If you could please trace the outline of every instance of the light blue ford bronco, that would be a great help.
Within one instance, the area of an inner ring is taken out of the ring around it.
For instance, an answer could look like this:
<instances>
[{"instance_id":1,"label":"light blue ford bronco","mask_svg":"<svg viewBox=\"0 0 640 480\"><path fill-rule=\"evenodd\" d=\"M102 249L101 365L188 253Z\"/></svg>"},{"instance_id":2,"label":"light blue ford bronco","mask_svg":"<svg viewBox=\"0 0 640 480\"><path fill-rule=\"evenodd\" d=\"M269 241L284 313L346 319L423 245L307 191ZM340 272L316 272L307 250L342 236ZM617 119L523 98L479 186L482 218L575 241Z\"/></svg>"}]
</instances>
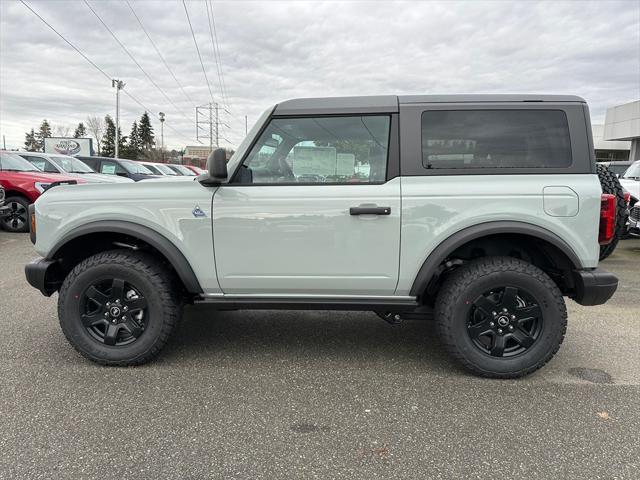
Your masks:
<instances>
[{"instance_id":1,"label":"light blue ford bronco","mask_svg":"<svg viewBox=\"0 0 640 480\"><path fill-rule=\"evenodd\" d=\"M567 319L564 296L584 305L604 304L617 289L617 277L598 268L599 246L612 240L616 205L612 195L603 195L596 171L588 108L584 100L575 96L527 95L421 95L302 99L288 100L266 110L229 161L219 148L209 158L208 173L194 179L55 188L31 207L31 237L41 258L26 266L27 281L47 296L58 291L58 317L66 338L85 357L105 365L137 365L148 361L160 352L177 324L185 302L207 303L214 309L299 309L372 311L393 323L416 317L432 318L447 351L463 366L478 375L501 378L518 377L538 369L555 355L566 333Z\"/></svg>"}]
</instances>

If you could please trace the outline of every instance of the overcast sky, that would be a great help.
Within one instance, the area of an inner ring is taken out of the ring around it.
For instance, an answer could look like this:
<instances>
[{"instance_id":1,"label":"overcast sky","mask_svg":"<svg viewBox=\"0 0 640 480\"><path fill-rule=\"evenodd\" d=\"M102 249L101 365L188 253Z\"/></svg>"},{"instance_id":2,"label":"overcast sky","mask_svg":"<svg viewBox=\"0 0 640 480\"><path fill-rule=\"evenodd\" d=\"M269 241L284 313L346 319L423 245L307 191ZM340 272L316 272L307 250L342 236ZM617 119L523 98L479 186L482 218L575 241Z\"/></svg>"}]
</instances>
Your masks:
<instances>
[{"instance_id":1,"label":"overcast sky","mask_svg":"<svg viewBox=\"0 0 640 480\"><path fill-rule=\"evenodd\" d=\"M593 123L603 123L606 107L640 98L640 1L563 2L343 2L226 2L213 0L213 11L229 113L220 116L230 126L220 133L236 146L245 134L244 118L247 114L250 126L267 106L294 97L412 93L549 93L582 95L589 102ZM125 89L154 114L166 112L165 144L178 149L195 142L194 108L211 100L181 0L129 1L183 89L174 80L125 1L88 0L91 6L160 89L151 82L82 1L26 0L28 4L108 75L126 81ZM106 77L87 62L17 0L0 0L0 134L6 135L7 148L23 147L24 133L47 118L53 126L74 127L89 115L115 114L115 91ZM215 101L223 102L204 1L187 1L188 10ZM145 109L123 94L121 98L121 123L124 136ZM159 137L159 122L152 117L153 124Z\"/></svg>"}]
</instances>

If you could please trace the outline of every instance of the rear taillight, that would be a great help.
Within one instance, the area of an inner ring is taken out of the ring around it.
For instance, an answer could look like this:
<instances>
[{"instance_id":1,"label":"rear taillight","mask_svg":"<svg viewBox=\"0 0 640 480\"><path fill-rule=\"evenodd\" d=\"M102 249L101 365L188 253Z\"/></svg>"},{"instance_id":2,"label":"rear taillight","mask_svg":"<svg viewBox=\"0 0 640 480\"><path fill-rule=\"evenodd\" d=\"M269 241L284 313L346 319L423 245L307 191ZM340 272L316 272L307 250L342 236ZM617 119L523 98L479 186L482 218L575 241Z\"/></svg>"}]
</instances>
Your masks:
<instances>
[{"instance_id":1,"label":"rear taillight","mask_svg":"<svg viewBox=\"0 0 640 480\"><path fill-rule=\"evenodd\" d=\"M601 199L600 224L599 225L599 235L598 240L600 245L604 245L608 244L613 240L615 231L616 209L616 199L614 195L610 194L602 194Z\"/></svg>"}]
</instances>

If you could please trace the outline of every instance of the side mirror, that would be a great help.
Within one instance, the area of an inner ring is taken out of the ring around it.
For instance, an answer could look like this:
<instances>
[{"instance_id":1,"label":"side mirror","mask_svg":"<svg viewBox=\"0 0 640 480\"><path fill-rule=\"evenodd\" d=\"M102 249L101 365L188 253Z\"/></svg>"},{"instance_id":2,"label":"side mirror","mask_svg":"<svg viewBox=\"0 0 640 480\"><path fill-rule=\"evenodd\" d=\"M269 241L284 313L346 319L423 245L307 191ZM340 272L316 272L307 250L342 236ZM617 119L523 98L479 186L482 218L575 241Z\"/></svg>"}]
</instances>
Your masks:
<instances>
[{"instance_id":1,"label":"side mirror","mask_svg":"<svg viewBox=\"0 0 640 480\"><path fill-rule=\"evenodd\" d=\"M207 161L207 165L209 176L213 179L224 179L228 177L227 169L226 154L225 150L221 148L217 148L210 154Z\"/></svg>"}]
</instances>

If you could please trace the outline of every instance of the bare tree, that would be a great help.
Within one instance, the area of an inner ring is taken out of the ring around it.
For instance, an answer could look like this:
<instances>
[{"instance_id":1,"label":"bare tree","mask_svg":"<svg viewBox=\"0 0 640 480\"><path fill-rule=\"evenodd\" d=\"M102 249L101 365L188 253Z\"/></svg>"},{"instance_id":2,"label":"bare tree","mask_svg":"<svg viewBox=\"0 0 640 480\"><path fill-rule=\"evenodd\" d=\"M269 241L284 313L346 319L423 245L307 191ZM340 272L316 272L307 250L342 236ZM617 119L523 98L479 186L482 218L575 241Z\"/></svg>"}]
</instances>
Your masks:
<instances>
[{"instance_id":1,"label":"bare tree","mask_svg":"<svg viewBox=\"0 0 640 480\"><path fill-rule=\"evenodd\" d=\"M60 137L69 137L70 135L70 127L66 126L57 125L55 128L54 133L55 131L55 136Z\"/></svg>"},{"instance_id":2,"label":"bare tree","mask_svg":"<svg viewBox=\"0 0 640 480\"><path fill-rule=\"evenodd\" d=\"M105 126L104 119L96 116L89 116L86 120L86 125L88 130L95 140L95 144L97 148L98 156L101 152L101 142L104 135L105 130Z\"/></svg>"}]
</instances>

